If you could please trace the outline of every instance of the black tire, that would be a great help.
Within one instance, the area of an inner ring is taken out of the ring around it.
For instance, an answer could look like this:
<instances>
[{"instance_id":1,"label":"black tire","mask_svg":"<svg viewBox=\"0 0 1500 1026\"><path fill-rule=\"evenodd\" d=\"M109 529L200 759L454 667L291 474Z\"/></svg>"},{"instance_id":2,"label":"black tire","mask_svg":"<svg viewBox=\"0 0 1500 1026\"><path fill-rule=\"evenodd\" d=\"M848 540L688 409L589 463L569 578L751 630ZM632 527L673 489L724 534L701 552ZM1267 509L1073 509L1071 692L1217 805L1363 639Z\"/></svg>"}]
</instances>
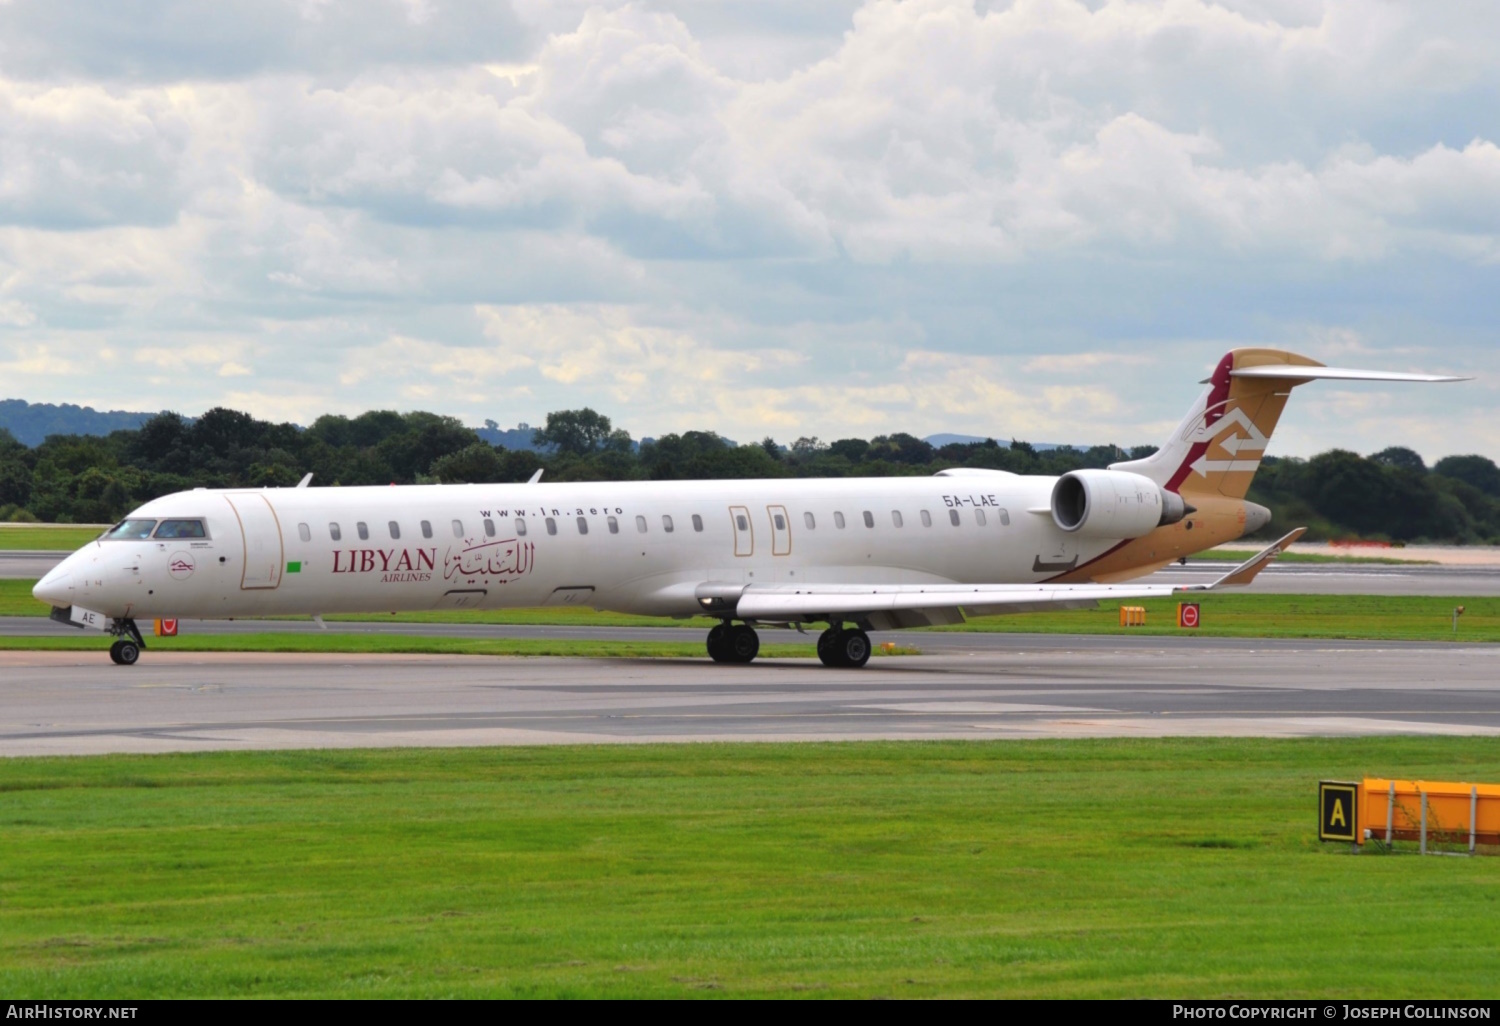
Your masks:
<instances>
[{"instance_id":1,"label":"black tire","mask_svg":"<svg viewBox=\"0 0 1500 1026\"><path fill-rule=\"evenodd\" d=\"M133 641L123 639L115 642L111 647L110 654L113 661L118 665L130 666L135 664L139 658L141 648Z\"/></svg>"},{"instance_id":2,"label":"black tire","mask_svg":"<svg viewBox=\"0 0 1500 1026\"><path fill-rule=\"evenodd\" d=\"M852 668L862 668L870 658L872 647L869 637L864 631L855 628L842 632L839 642L838 651L842 665Z\"/></svg>"},{"instance_id":3,"label":"black tire","mask_svg":"<svg viewBox=\"0 0 1500 1026\"><path fill-rule=\"evenodd\" d=\"M840 641L843 631L837 627L831 627L818 636L817 643L817 653L820 660L825 666L837 668L845 665L840 658Z\"/></svg>"},{"instance_id":4,"label":"black tire","mask_svg":"<svg viewBox=\"0 0 1500 1026\"><path fill-rule=\"evenodd\" d=\"M759 641L757 632L749 626L742 625L733 628L730 633L728 645L731 660L738 663L750 663L757 656L759 648Z\"/></svg>"},{"instance_id":5,"label":"black tire","mask_svg":"<svg viewBox=\"0 0 1500 1026\"><path fill-rule=\"evenodd\" d=\"M721 622L709 631L706 643L708 655L715 662L725 662L732 661L732 656L729 644L730 635L733 629L729 623Z\"/></svg>"}]
</instances>

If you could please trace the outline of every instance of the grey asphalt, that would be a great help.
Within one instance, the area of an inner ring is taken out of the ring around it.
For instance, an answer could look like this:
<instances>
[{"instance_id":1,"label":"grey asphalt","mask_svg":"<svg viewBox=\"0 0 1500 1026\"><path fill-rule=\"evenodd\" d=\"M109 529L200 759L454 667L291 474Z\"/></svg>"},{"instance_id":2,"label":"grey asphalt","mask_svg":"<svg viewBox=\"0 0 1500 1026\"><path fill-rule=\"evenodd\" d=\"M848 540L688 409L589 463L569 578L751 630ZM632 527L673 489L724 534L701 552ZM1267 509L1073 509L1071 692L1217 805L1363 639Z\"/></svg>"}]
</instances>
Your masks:
<instances>
[{"instance_id":1,"label":"grey asphalt","mask_svg":"<svg viewBox=\"0 0 1500 1026\"><path fill-rule=\"evenodd\" d=\"M38 580L70 554L66 552L46 551L5 550L0 552L0 579L27 579Z\"/></svg>"},{"instance_id":2,"label":"grey asphalt","mask_svg":"<svg viewBox=\"0 0 1500 1026\"><path fill-rule=\"evenodd\" d=\"M0 652L0 755L306 748L737 740L1081 737L1189 735L1283 736L1393 734L1500 736L1500 646L1199 639L968 636L971 651L874 659L864 670L829 670L810 660L762 660L748 666L718 666L702 660L600 660L469 657L147 653L135 668L114 667L101 653Z\"/></svg>"},{"instance_id":3,"label":"grey asphalt","mask_svg":"<svg viewBox=\"0 0 1500 1026\"><path fill-rule=\"evenodd\" d=\"M1488 566L1276 563L1260 574L1251 588L1262 593L1325 594L1421 595L1471 597L1500 595L1500 567ZM0 552L0 579L39 579L68 554L59 552L7 552ZM1175 565L1144 579L1150 583L1206 583L1233 567L1230 563L1195 561L1186 566Z\"/></svg>"},{"instance_id":4,"label":"grey asphalt","mask_svg":"<svg viewBox=\"0 0 1500 1026\"><path fill-rule=\"evenodd\" d=\"M701 627L617 627L355 622L328 622L328 634L371 634L456 639L490 639L577 640L704 644L707 631ZM1159 649L1165 642L1160 638L1006 633L909 631L872 634L875 644L890 641L918 649L924 654L972 654L1010 652L1022 647L1034 650L1091 649L1101 645L1126 651ZM310 620L183 620L179 628L184 635L283 633L294 634L318 634L322 630ZM0 617L0 637L84 637L85 631L39 618ZM1214 645L1251 650L1306 645L1301 639L1212 638ZM788 630L765 628L760 631L762 644L802 642L813 644L819 629L813 625L804 635ZM1426 644L1419 642L1385 642L1393 646Z\"/></svg>"}]
</instances>

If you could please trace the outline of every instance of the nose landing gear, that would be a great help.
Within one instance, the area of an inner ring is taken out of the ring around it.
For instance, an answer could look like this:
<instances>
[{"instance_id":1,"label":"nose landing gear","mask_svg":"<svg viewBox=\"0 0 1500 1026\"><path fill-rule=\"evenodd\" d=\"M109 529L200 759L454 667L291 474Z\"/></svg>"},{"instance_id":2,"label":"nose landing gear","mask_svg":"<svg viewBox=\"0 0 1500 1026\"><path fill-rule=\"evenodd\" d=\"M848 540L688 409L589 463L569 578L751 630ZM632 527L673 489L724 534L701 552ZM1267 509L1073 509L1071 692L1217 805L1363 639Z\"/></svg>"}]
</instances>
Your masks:
<instances>
[{"instance_id":1,"label":"nose landing gear","mask_svg":"<svg viewBox=\"0 0 1500 1026\"><path fill-rule=\"evenodd\" d=\"M734 625L724 620L710 631L707 638L707 651L712 661L724 663L750 663L759 652L759 640L757 632L747 625Z\"/></svg>"},{"instance_id":2,"label":"nose landing gear","mask_svg":"<svg viewBox=\"0 0 1500 1026\"><path fill-rule=\"evenodd\" d=\"M118 637L109 650L111 660L117 665L130 666L135 664L145 646L144 640L134 620L129 618L115 619L109 631Z\"/></svg>"},{"instance_id":3,"label":"nose landing gear","mask_svg":"<svg viewBox=\"0 0 1500 1026\"><path fill-rule=\"evenodd\" d=\"M140 647L133 641L125 639L119 639L112 644L110 650L110 658L115 664L127 666L136 664L140 654Z\"/></svg>"}]
</instances>

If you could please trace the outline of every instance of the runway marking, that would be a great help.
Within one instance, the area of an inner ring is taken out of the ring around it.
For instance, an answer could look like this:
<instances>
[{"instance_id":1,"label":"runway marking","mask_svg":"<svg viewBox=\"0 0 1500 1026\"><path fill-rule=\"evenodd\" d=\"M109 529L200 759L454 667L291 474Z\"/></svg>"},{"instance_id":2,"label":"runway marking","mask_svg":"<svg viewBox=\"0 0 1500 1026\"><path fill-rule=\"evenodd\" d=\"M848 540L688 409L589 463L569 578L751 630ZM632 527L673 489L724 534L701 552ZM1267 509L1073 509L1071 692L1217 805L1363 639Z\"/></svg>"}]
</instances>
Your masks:
<instances>
[{"instance_id":1,"label":"runway marking","mask_svg":"<svg viewBox=\"0 0 1500 1026\"><path fill-rule=\"evenodd\" d=\"M954 714L983 713L1011 714L1073 712L1081 713L1086 712L1113 713L1119 710L1097 709L1083 707L996 702L956 701L950 702L930 702L863 704L852 708L896 712Z\"/></svg>"}]
</instances>

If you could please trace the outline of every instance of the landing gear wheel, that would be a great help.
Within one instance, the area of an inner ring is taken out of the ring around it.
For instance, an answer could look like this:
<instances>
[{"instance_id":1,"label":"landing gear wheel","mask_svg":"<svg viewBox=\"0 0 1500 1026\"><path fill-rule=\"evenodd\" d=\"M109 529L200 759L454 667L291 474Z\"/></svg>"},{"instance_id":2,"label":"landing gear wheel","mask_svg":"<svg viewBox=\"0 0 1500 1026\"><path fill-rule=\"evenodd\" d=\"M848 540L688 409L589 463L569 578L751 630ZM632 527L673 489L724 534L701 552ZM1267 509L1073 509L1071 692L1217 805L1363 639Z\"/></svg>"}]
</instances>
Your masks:
<instances>
[{"instance_id":1,"label":"landing gear wheel","mask_svg":"<svg viewBox=\"0 0 1500 1026\"><path fill-rule=\"evenodd\" d=\"M734 660L729 645L730 635L734 628L728 622L721 622L709 631L707 638L707 651L711 659L716 662L728 662Z\"/></svg>"},{"instance_id":2,"label":"landing gear wheel","mask_svg":"<svg viewBox=\"0 0 1500 1026\"><path fill-rule=\"evenodd\" d=\"M114 642L110 649L110 657L115 664L127 666L134 665L138 660L140 653L140 648L134 641L121 639Z\"/></svg>"},{"instance_id":3,"label":"landing gear wheel","mask_svg":"<svg viewBox=\"0 0 1500 1026\"><path fill-rule=\"evenodd\" d=\"M819 635L816 646L818 657L825 666L834 667L841 667L846 665L839 660L839 648L838 644L842 631L840 627L830 627Z\"/></svg>"},{"instance_id":4,"label":"landing gear wheel","mask_svg":"<svg viewBox=\"0 0 1500 1026\"><path fill-rule=\"evenodd\" d=\"M856 629L842 631L838 639L836 651L840 661L839 665L851 668L862 668L869 660L872 649L870 639L864 631Z\"/></svg>"},{"instance_id":5,"label":"landing gear wheel","mask_svg":"<svg viewBox=\"0 0 1500 1026\"><path fill-rule=\"evenodd\" d=\"M750 663L757 656L759 649L759 641L757 632L751 627L744 625L732 627L728 639L728 646L731 661L739 663Z\"/></svg>"}]
</instances>

